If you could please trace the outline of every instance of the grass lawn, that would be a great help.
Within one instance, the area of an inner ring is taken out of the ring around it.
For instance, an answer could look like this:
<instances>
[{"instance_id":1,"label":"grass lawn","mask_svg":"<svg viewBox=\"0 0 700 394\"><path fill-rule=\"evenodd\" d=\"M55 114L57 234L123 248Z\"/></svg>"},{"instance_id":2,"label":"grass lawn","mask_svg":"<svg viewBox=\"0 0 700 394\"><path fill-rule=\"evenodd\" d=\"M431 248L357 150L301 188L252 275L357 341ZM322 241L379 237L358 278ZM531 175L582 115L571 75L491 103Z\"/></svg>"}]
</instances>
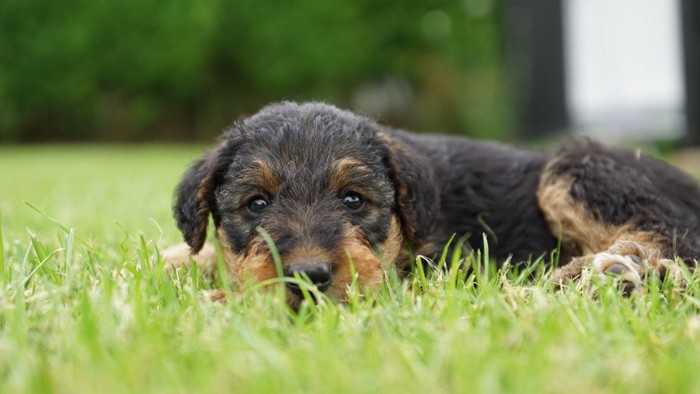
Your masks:
<instances>
[{"instance_id":1,"label":"grass lawn","mask_svg":"<svg viewBox=\"0 0 700 394\"><path fill-rule=\"evenodd\" d=\"M0 393L31 392L100 393L183 392L395 392L400 393L479 392L562 392L566 393L629 392L700 392L700 284L696 281L680 294L667 286L625 299L609 286L594 293L572 287L556 293L540 281L528 282L508 275L480 274L464 278L462 272L420 275L404 283L391 279L382 291L343 306L334 304L308 305L298 314L291 313L276 294L235 294L227 305L201 301L201 292L215 285L193 274L172 280L164 273L156 251L181 240L170 214L172 189L187 164L200 153L198 148L170 147L0 147L0 207L3 250L0 254Z\"/></svg>"}]
</instances>

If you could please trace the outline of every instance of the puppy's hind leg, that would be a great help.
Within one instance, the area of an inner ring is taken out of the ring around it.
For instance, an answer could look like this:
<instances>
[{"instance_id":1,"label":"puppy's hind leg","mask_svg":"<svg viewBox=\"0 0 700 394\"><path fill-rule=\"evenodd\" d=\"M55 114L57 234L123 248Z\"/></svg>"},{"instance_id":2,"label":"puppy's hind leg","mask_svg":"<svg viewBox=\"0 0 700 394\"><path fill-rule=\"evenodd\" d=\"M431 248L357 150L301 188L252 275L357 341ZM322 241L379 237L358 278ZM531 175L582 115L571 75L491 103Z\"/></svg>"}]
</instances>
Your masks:
<instances>
[{"instance_id":1,"label":"puppy's hind leg","mask_svg":"<svg viewBox=\"0 0 700 394\"><path fill-rule=\"evenodd\" d=\"M582 146L565 148L552 159L542 174L538 191L538 202L553 234L560 237L563 249L574 258L553 273L552 280L557 283L578 278L585 268L602 277L617 277L623 283L623 291L628 292L644 284L644 279L651 274L679 279L684 269L676 262L675 257L681 257L691 269L700 255L700 244L697 233L700 229L700 190L695 182L680 172L652 159L625 151L609 150L594 144L583 144Z\"/></svg>"}]
</instances>

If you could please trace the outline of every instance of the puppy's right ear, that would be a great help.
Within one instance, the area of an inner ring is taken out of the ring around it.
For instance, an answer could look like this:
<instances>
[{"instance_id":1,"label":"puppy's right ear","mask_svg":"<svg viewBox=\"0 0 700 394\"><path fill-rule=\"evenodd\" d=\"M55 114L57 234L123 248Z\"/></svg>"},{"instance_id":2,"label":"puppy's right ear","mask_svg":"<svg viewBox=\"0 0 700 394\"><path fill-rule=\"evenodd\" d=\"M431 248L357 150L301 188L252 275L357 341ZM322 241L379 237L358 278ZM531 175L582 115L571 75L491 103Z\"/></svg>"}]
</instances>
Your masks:
<instances>
[{"instance_id":1,"label":"puppy's right ear","mask_svg":"<svg viewBox=\"0 0 700 394\"><path fill-rule=\"evenodd\" d=\"M214 216L217 222L217 216L214 192L219 184L231 160L226 153L229 146L224 142L218 146L208 151L187 170L176 189L175 193L176 201L173 208L173 212L178 226L191 250L192 254L197 254L202 248L205 242L210 213Z\"/></svg>"},{"instance_id":2,"label":"puppy's right ear","mask_svg":"<svg viewBox=\"0 0 700 394\"><path fill-rule=\"evenodd\" d=\"M386 132L380 132L379 136L387 147L387 156L385 160L390 171L390 175L394 182L396 205L399 218L401 222L404 235L416 248L427 242L428 237L431 233L438 214L438 208L440 204L440 198L433 168L428 158L413 147Z\"/></svg>"}]
</instances>

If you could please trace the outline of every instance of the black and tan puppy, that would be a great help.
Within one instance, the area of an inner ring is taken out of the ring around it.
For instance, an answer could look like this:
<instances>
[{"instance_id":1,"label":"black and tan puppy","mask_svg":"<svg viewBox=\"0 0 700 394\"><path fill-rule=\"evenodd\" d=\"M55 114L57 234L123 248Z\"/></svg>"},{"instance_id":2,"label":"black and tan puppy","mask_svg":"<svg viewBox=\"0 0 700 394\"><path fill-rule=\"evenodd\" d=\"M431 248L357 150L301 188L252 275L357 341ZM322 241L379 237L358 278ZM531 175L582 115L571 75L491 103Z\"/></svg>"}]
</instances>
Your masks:
<instances>
[{"instance_id":1,"label":"black and tan puppy","mask_svg":"<svg viewBox=\"0 0 700 394\"><path fill-rule=\"evenodd\" d=\"M189 169L176 190L175 218L192 253L197 254L204 247L211 215L229 273L235 281L262 281L279 276L267 244L256 228L261 227L270 234L282 258L284 275L302 274L333 299L343 300L354 273L360 286L376 286L383 281L385 268L392 265L405 273L409 267L408 250L417 255L433 256L439 253L452 235L471 235L467 240L473 249L482 247L482 234L488 234L490 250L500 262L511 257L513 262L529 262L561 246L562 266L554 272L554 281L577 277L587 264L600 273L616 273L635 285L648 270L663 273L674 267L675 256L690 264L700 257L700 190L697 183L683 173L647 156L588 143L570 144L551 154L455 137L413 134L384 127L367 118L320 103L299 104L283 103L265 107L258 114L235 123L221 138L219 143ZM289 284L289 302L298 303L299 287Z\"/></svg>"}]
</instances>

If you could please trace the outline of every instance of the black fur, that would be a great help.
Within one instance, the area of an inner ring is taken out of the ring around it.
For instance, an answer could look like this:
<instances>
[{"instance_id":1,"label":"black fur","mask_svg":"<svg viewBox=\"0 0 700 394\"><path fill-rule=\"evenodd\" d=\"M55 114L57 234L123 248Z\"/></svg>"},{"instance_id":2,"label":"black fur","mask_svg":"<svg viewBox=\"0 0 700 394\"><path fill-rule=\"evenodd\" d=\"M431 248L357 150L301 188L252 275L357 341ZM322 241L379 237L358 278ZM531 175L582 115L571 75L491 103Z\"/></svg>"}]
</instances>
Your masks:
<instances>
[{"instance_id":1,"label":"black fur","mask_svg":"<svg viewBox=\"0 0 700 394\"><path fill-rule=\"evenodd\" d=\"M492 255L501 262L512 255L514 263L536 258L555 249L558 241L549 231L537 203L536 193L540 175L548 156L541 152L522 150L499 144L448 136L401 133L401 138L408 143L421 148L422 152L428 157L435 173L440 192L440 203L435 230L431 235L431 242L440 249L453 234L468 237L469 245L476 250L483 247L482 234L486 234ZM436 249L425 253L434 255Z\"/></svg>"}]
</instances>

